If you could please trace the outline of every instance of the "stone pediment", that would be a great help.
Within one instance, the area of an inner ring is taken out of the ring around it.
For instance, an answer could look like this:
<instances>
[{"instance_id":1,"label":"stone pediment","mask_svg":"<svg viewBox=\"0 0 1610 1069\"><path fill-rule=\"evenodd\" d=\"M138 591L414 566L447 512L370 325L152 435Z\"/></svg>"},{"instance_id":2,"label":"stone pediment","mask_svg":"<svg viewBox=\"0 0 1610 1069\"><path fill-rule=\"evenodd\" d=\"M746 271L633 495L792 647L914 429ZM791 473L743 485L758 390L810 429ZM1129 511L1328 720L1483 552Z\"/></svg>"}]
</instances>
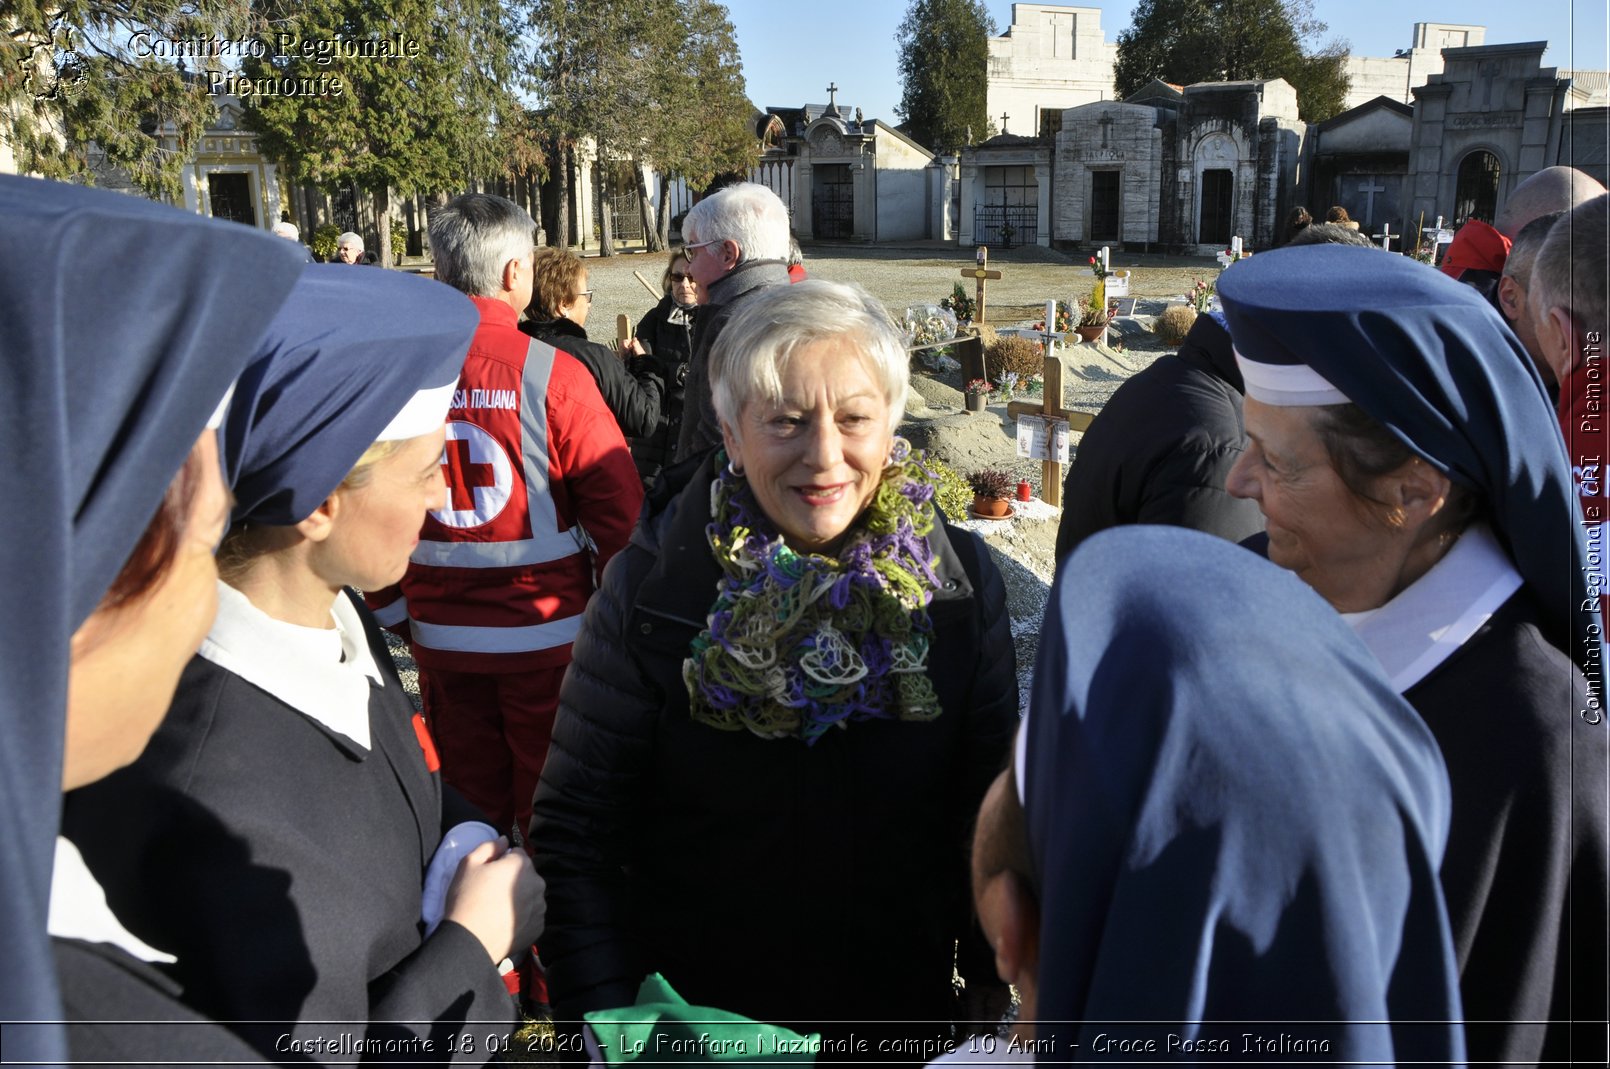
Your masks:
<instances>
[{"instance_id":1,"label":"stone pediment","mask_svg":"<svg viewBox=\"0 0 1610 1069\"><path fill-rule=\"evenodd\" d=\"M805 132L805 138L813 155L822 156L855 155L861 152L863 143L871 142L872 138L861 132L858 125L854 130L840 118L832 116L822 116L810 124Z\"/></svg>"},{"instance_id":2,"label":"stone pediment","mask_svg":"<svg viewBox=\"0 0 1610 1069\"><path fill-rule=\"evenodd\" d=\"M1413 108L1386 95L1377 97L1316 125L1317 151L1322 154L1408 152L1411 144L1413 123Z\"/></svg>"}]
</instances>

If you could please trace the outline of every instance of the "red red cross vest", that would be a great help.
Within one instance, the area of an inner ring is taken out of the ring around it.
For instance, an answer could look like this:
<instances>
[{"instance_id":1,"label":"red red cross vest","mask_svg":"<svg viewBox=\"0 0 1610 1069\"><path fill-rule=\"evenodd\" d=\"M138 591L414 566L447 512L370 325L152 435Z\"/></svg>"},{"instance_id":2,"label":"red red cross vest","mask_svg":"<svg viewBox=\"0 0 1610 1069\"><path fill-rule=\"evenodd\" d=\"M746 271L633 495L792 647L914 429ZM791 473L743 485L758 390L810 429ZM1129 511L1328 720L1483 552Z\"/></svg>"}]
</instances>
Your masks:
<instances>
[{"instance_id":1,"label":"red red cross vest","mask_svg":"<svg viewBox=\"0 0 1610 1069\"><path fill-rule=\"evenodd\" d=\"M506 673L564 665L599 570L626 542L642 501L641 485L620 431L587 369L572 357L517 331L514 309L500 302L474 297L483 317L449 411L443 464L449 491L444 506L428 515L397 600L383 592L370 599L382 623L391 626L406 618L415 657L422 668Z\"/></svg>"}]
</instances>

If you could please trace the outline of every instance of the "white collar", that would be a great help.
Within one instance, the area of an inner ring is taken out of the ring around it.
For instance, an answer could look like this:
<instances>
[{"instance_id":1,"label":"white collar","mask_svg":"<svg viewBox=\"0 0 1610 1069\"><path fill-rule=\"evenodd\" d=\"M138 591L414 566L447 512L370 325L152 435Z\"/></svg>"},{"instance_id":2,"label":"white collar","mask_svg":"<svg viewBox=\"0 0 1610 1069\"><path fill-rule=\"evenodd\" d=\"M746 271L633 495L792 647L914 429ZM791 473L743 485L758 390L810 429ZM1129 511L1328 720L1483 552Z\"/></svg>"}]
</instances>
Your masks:
<instances>
[{"instance_id":1,"label":"white collar","mask_svg":"<svg viewBox=\"0 0 1610 1069\"><path fill-rule=\"evenodd\" d=\"M1341 615L1380 662L1393 686L1401 694L1426 677L1471 637L1524 582L1486 524L1475 524L1468 528L1447 553L1428 572L1379 609Z\"/></svg>"},{"instance_id":2,"label":"white collar","mask_svg":"<svg viewBox=\"0 0 1610 1069\"><path fill-rule=\"evenodd\" d=\"M64 837L58 836L56 841L47 926L50 936L114 945L141 961L172 963L178 959L148 945L129 932L118 920L107 903L103 889L87 867L77 847Z\"/></svg>"},{"instance_id":3,"label":"white collar","mask_svg":"<svg viewBox=\"0 0 1610 1069\"><path fill-rule=\"evenodd\" d=\"M370 682L383 687L385 681L370 651L361 619L345 594L338 596L331 609L334 629L312 628L280 621L260 611L243 593L219 581L219 614L199 653L204 658L264 690L330 730L348 738L366 750L371 746L369 718Z\"/></svg>"}]
</instances>

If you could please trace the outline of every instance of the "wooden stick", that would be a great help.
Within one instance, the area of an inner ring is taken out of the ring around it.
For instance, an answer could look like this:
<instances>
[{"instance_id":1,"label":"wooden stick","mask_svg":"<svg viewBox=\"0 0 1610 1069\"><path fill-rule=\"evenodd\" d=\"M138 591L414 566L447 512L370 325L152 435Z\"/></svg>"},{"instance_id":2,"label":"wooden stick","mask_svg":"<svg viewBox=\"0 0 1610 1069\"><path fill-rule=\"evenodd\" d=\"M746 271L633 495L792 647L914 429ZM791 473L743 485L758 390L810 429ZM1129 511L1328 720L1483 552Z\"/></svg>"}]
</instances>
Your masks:
<instances>
[{"instance_id":1,"label":"wooden stick","mask_svg":"<svg viewBox=\"0 0 1610 1069\"><path fill-rule=\"evenodd\" d=\"M632 336L632 323L626 314L618 314L616 318L617 347L623 349Z\"/></svg>"},{"instance_id":2,"label":"wooden stick","mask_svg":"<svg viewBox=\"0 0 1610 1069\"><path fill-rule=\"evenodd\" d=\"M632 273L641 284L658 300L664 296L660 288L655 286L638 271L634 269Z\"/></svg>"}]
</instances>

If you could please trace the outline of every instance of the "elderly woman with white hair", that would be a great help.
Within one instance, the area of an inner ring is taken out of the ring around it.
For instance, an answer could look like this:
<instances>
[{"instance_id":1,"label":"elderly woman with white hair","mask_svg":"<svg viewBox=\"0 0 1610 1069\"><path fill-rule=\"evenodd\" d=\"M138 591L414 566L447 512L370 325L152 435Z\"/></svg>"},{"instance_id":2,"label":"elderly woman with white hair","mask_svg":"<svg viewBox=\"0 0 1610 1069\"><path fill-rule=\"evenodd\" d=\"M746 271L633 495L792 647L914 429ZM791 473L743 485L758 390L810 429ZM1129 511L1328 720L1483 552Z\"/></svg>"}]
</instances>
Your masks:
<instances>
[{"instance_id":1,"label":"elderly woman with white hair","mask_svg":"<svg viewBox=\"0 0 1610 1069\"><path fill-rule=\"evenodd\" d=\"M361 235L351 231L340 234L337 240L336 257L339 262L350 265L362 265L365 261L365 244Z\"/></svg>"},{"instance_id":2,"label":"elderly woman with white hair","mask_svg":"<svg viewBox=\"0 0 1610 1069\"><path fill-rule=\"evenodd\" d=\"M1015 669L1002 581L977 537L949 527L934 509L934 477L896 432L908 391L908 358L888 314L859 287L815 280L754 295L731 321L712 354L712 380L725 446L697 463L666 470L629 545L611 565L576 640L549 757L536 796L531 840L550 898L543 957L560 1017L631 1003L644 974L659 972L691 1002L824 1033L828 1053L868 1058L934 1055L920 1044L950 1035L953 957L970 986L966 1018L981 1017L1004 992L968 913L965 828L1004 757L1017 716ZM849 1049L831 1042L871 1021L893 1021L882 1049Z\"/></svg>"}]
</instances>

